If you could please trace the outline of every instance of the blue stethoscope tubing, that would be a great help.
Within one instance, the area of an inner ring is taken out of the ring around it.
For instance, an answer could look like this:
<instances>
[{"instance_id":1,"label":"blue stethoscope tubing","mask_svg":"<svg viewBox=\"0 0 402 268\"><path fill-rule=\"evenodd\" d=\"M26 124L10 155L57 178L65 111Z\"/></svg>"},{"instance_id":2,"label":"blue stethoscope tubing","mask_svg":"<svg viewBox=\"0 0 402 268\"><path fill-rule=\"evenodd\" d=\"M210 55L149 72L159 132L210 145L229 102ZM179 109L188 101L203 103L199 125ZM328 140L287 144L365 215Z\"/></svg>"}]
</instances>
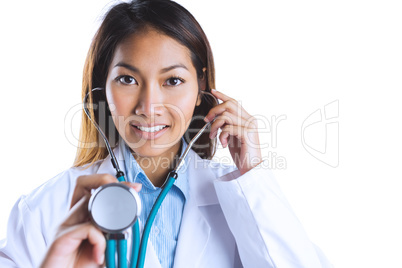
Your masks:
<instances>
[{"instance_id":1,"label":"blue stethoscope tubing","mask_svg":"<svg viewBox=\"0 0 402 268\"><path fill-rule=\"evenodd\" d=\"M165 197L177 178L177 173L173 171L169 173L167 182L156 200L152 208L145 225L140 244L140 231L138 219L132 227L132 234L133 240L131 256L130 268L142 268L144 265L147 245L150 232L153 223L156 215ZM127 239L119 239L117 244L118 254L118 268L127 268ZM107 239L106 252L106 266L109 268L115 268L116 240L112 239Z\"/></svg>"},{"instance_id":2,"label":"blue stethoscope tubing","mask_svg":"<svg viewBox=\"0 0 402 268\"><path fill-rule=\"evenodd\" d=\"M176 180L178 171L184 164L185 159L193 145L196 141L212 123L214 120L205 124L198 132L189 143L185 151L180 158L176 167L170 172L162 190L155 202L146 221L141 240L140 239L140 231L139 222L137 219L132 227L132 247L130 268L143 268L145 260L146 252L150 231L156 215L164 199ZM116 268L116 247L117 245L118 258L118 268L127 268L127 242L125 235L118 237L111 235L108 239L107 235L105 258L106 262L106 267L111 268ZM120 168L117 160L104 133L95 120L93 120L87 107L88 93L84 99L84 111L90 120L94 125L103 139L110 156L112 164L116 171L116 177L120 183L126 181L124 173ZM218 103L218 100L211 94L207 92L203 92L213 97L215 102ZM91 91L100 91L104 88L96 88Z\"/></svg>"}]
</instances>

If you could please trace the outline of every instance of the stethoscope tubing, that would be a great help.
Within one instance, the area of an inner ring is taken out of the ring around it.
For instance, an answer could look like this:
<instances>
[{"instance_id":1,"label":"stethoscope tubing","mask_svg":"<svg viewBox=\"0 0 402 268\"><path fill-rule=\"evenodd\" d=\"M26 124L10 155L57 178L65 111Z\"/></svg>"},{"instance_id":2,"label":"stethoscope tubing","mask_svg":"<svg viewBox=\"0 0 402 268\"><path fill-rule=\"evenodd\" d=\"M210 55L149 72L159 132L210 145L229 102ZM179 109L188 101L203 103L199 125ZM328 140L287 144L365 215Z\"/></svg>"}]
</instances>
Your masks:
<instances>
[{"instance_id":1,"label":"stethoscope tubing","mask_svg":"<svg viewBox=\"0 0 402 268\"><path fill-rule=\"evenodd\" d=\"M142 268L144 266L147 244L150 231L156 215L164 199L176 180L177 178L177 173L173 172L171 172L168 177L169 177L167 182L166 182L165 186L159 195L153 206L146 222L141 240L141 244L139 249L139 253L138 262L136 267L138 268Z\"/></svg>"},{"instance_id":2,"label":"stethoscope tubing","mask_svg":"<svg viewBox=\"0 0 402 268\"><path fill-rule=\"evenodd\" d=\"M151 210L147 220L144 228L142 237L140 243L140 230L138 220L135 223L132 228L132 233L133 240L131 257L130 268L143 268L145 262L146 250L151 229L153 223L159 209L164 199L174 183L177 178L177 173L173 172L169 172L168 179L164 187L155 202ZM123 238L121 239L117 239L118 263L118 268L127 268L127 240ZM107 239L106 250L106 266L109 268L115 268L116 239Z\"/></svg>"},{"instance_id":3,"label":"stethoscope tubing","mask_svg":"<svg viewBox=\"0 0 402 268\"><path fill-rule=\"evenodd\" d=\"M138 219L132 227L132 248L131 259L130 268L136 268L138 260L138 258L140 247L140 231L139 222Z\"/></svg>"},{"instance_id":4,"label":"stethoscope tubing","mask_svg":"<svg viewBox=\"0 0 402 268\"><path fill-rule=\"evenodd\" d=\"M116 240L112 239L108 239L106 243L106 267L109 268L116 268L115 262L116 244ZM118 248L118 267L121 268L127 268L127 240L125 239L119 239L117 244Z\"/></svg>"}]
</instances>

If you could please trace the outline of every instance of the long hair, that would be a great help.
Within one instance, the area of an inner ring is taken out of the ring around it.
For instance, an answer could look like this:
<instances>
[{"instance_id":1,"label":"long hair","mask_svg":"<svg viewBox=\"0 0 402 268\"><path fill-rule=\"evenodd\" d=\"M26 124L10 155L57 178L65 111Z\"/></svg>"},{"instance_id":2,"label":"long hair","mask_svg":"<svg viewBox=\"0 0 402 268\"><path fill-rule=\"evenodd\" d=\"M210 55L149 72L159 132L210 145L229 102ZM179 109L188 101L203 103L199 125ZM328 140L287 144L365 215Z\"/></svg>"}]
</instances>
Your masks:
<instances>
[{"instance_id":1,"label":"long hair","mask_svg":"<svg viewBox=\"0 0 402 268\"><path fill-rule=\"evenodd\" d=\"M200 25L195 19L184 7L170 0L135 0L128 3L120 3L114 6L107 12L101 25L93 38L85 63L82 86L82 100L89 93L88 101L93 104L94 109L90 109L91 115L99 124L109 141L112 147L116 146L119 136L112 119L111 114L106 102L105 94L96 94L92 92L93 88L105 88L108 70L116 48L124 39L133 34L138 33L148 26L172 38L189 49L192 62L196 70L199 79L205 79L205 91L210 92L215 86L215 72L213 56L208 40ZM105 145L93 124L83 112L79 143L74 166L82 166L86 164L91 164L98 160L103 159L108 155ZM202 96L200 105L195 107L193 118L184 136L187 144L205 123L202 119L216 103ZM193 150L203 159L212 159L216 149L216 139L210 140L208 133L204 133L193 146ZM205 96L199 89L199 95ZM205 74L203 68L207 68Z\"/></svg>"}]
</instances>

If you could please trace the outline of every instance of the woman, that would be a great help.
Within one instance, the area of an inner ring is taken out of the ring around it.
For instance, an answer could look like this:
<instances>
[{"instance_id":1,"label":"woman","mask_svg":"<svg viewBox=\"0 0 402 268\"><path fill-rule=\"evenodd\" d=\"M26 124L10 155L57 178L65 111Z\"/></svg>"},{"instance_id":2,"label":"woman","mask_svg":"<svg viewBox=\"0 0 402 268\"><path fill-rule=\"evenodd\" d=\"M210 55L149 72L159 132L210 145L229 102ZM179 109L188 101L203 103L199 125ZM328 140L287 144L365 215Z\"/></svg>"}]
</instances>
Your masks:
<instances>
[{"instance_id":1,"label":"woman","mask_svg":"<svg viewBox=\"0 0 402 268\"><path fill-rule=\"evenodd\" d=\"M85 65L82 96L88 95L97 108L92 115L104 130L128 179L127 185L139 192L143 206L139 224L144 223L166 177L191 139L205 123L214 120L208 133L201 136L186 160L186 164L159 211L151 233L144 267L330 267L325 257L309 240L279 189L271 173L265 169L260 150L256 122L236 101L221 92L215 91L213 57L207 38L199 25L189 12L174 2L163 0L143 0L118 4L109 11L93 40ZM0 267L98 267L104 263L105 239L103 234L88 221L87 205L91 190L106 184L117 181L106 149L92 123L84 115L81 128L81 142L74 167L60 174L17 202L11 213L7 242L0 250ZM224 147L228 147L237 167L223 166L210 160L214 154L217 136ZM102 88L103 94L94 95L92 88ZM210 95L220 100L221 104L211 101Z\"/></svg>"}]
</instances>

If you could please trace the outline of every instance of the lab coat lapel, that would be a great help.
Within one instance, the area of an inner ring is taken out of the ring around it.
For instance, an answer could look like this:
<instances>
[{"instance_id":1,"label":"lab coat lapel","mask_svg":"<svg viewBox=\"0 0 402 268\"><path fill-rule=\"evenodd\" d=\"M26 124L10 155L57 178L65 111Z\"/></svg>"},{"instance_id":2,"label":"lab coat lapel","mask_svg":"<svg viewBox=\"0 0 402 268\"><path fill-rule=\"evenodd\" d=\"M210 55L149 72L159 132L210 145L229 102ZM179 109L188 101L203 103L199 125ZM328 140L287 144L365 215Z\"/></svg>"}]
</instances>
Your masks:
<instances>
[{"instance_id":1,"label":"lab coat lapel","mask_svg":"<svg viewBox=\"0 0 402 268\"><path fill-rule=\"evenodd\" d=\"M144 267L147 268L162 268L151 241L149 240L147 244L146 254L145 256ZM132 236L132 228L127 229L128 235L127 243L128 243L127 258L128 263L132 262L131 261L131 252L133 239ZM141 222L139 226L142 226ZM142 227L141 229L141 234L142 232Z\"/></svg>"},{"instance_id":2,"label":"lab coat lapel","mask_svg":"<svg viewBox=\"0 0 402 268\"><path fill-rule=\"evenodd\" d=\"M193 198L189 198L189 203L186 203L183 213L183 216L181 224L174 262L174 268L188 268L190 263L192 268L197 266L202 257L210 235L210 227L201 213L198 207L195 203Z\"/></svg>"},{"instance_id":3,"label":"lab coat lapel","mask_svg":"<svg viewBox=\"0 0 402 268\"><path fill-rule=\"evenodd\" d=\"M144 267L155 268L162 268L158 258L154 249L152 245L151 241L148 241L147 248L146 252L145 261Z\"/></svg>"},{"instance_id":4,"label":"lab coat lapel","mask_svg":"<svg viewBox=\"0 0 402 268\"><path fill-rule=\"evenodd\" d=\"M203 160L193 151L190 151L185 166L190 188L190 195L185 205L176 250L174 262L174 268L188 268L190 263L192 267L198 267L200 262L202 259L210 237L211 229L202 212L201 208L207 208L208 205L217 204L218 200L213 185L214 174L207 168L196 169L197 165L202 165Z\"/></svg>"}]
</instances>

